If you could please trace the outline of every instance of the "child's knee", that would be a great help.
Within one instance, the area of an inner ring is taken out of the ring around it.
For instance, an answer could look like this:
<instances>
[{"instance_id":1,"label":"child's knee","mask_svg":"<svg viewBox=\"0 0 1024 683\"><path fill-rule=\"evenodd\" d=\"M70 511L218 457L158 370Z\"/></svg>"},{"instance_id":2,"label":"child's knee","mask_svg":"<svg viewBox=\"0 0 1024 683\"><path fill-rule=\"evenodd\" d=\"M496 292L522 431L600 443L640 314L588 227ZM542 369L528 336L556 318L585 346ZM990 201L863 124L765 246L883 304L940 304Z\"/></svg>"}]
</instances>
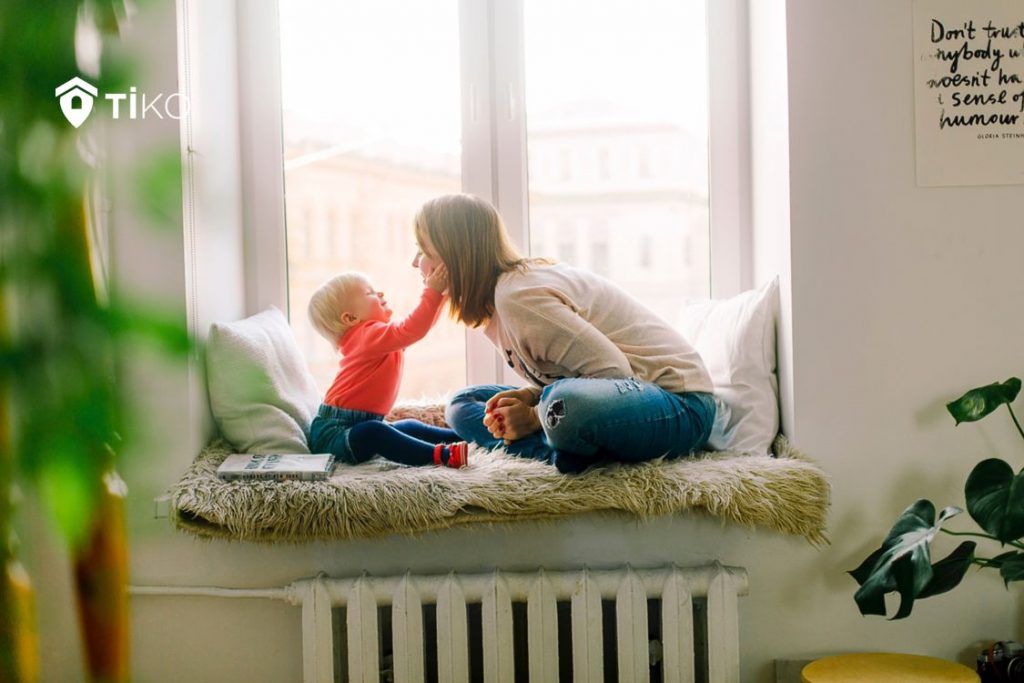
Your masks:
<instances>
[{"instance_id":1,"label":"child's knee","mask_svg":"<svg viewBox=\"0 0 1024 683\"><path fill-rule=\"evenodd\" d=\"M348 432L347 437L349 446L354 450L364 450L380 437L382 431L388 428L382 422L372 421L366 421L354 425Z\"/></svg>"},{"instance_id":2,"label":"child's knee","mask_svg":"<svg viewBox=\"0 0 1024 683\"><path fill-rule=\"evenodd\" d=\"M390 428L385 423L376 421L364 421L353 426L346 435L348 448L355 464L367 461L376 454L378 444L383 432Z\"/></svg>"}]
</instances>

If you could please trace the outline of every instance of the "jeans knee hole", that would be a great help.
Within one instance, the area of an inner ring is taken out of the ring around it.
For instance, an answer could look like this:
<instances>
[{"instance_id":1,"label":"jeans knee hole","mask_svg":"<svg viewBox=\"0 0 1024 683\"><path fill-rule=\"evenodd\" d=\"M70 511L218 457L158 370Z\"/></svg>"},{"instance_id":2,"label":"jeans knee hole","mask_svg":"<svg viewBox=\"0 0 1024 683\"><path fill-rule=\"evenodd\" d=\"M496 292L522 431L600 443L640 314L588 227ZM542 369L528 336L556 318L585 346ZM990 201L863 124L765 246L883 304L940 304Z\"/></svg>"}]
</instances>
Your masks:
<instances>
[{"instance_id":1,"label":"jeans knee hole","mask_svg":"<svg viewBox=\"0 0 1024 683\"><path fill-rule=\"evenodd\" d=\"M548 407L545 414L545 421L548 428L555 428L566 415L566 411L564 401L559 399L552 402Z\"/></svg>"}]
</instances>

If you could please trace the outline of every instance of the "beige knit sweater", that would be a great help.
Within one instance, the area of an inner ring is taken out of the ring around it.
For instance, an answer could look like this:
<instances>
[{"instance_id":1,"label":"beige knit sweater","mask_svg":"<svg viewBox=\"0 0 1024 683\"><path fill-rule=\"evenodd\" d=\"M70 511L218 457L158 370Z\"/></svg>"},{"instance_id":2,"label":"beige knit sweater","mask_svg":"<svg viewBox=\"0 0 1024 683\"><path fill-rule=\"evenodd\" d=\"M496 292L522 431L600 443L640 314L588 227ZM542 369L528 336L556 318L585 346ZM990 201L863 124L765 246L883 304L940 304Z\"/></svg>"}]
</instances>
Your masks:
<instances>
[{"instance_id":1,"label":"beige knit sweater","mask_svg":"<svg viewBox=\"0 0 1024 683\"><path fill-rule=\"evenodd\" d=\"M713 384L699 354L672 326L613 283L592 273L564 264L531 266L524 272L510 272L499 277L495 292L495 313L483 331L511 368L532 384L542 386L565 377L612 378L636 377L671 392L713 391Z\"/></svg>"}]
</instances>

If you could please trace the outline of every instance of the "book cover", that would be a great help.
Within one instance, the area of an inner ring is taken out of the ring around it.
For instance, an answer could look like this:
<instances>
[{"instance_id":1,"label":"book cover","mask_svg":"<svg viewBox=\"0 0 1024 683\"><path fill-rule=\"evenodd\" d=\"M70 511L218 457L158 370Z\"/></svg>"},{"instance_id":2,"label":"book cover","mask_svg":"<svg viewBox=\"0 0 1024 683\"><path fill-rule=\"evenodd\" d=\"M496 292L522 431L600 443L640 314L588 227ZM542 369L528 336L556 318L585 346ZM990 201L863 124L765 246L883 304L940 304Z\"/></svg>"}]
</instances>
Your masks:
<instances>
[{"instance_id":1,"label":"book cover","mask_svg":"<svg viewBox=\"0 0 1024 683\"><path fill-rule=\"evenodd\" d=\"M223 481L259 480L325 480L329 476L334 464L334 456L330 454L233 454L228 456L218 468L217 475Z\"/></svg>"}]
</instances>

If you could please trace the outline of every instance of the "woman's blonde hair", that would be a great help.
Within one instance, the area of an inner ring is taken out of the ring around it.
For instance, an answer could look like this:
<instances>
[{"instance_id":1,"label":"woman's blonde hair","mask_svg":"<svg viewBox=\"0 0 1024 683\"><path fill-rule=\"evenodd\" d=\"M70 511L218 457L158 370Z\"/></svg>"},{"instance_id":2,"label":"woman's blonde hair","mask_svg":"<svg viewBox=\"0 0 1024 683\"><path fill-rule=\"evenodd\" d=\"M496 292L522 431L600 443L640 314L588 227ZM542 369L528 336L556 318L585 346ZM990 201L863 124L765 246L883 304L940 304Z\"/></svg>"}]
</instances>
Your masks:
<instances>
[{"instance_id":1,"label":"woman's blonde hair","mask_svg":"<svg viewBox=\"0 0 1024 683\"><path fill-rule=\"evenodd\" d=\"M335 347L348 328L340 320L341 314L349 307L353 290L370 279L361 272L347 272L335 276L321 285L311 297L307 309L308 318L315 330Z\"/></svg>"},{"instance_id":2,"label":"woman's blonde hair","mask_svg":"<svg viewBox=\"0 0 1024 683\"><path fill-rule=\"evenodd\" d=\"M467 194L452 194L438 197L426 202L419 210L414 219L415 232L421 247L424 235L448 270L449 284L449 305L452 316L464 324L474 327L484 324L494 312L494 292L499 277L506 272L525 269L531 263L549 263L542 259L530 259L521 255L512 243L501 218L496 209L486 200Z\"/></svg>"}]
</instances>

